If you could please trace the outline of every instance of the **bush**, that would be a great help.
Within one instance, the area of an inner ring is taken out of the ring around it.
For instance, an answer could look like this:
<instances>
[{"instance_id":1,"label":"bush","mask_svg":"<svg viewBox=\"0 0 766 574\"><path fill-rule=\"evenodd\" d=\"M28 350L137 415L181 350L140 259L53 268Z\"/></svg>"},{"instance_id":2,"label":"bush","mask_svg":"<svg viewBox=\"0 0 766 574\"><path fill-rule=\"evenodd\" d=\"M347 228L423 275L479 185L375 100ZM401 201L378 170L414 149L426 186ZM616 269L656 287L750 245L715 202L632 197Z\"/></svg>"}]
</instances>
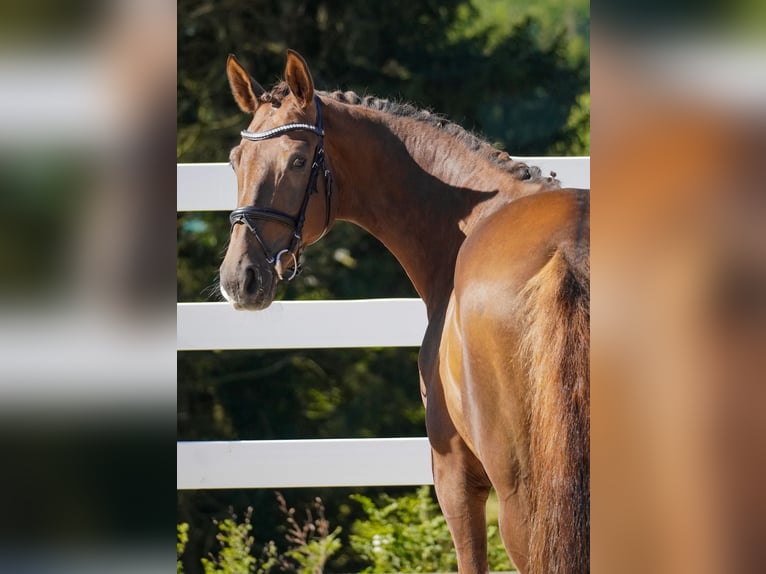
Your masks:
<instances>
[{"instance_id":1,"label":"bush","mask_svg":"<svg viewBox=\"0 0 766 574\"><path fill-rule=\"evenodd\" d=\"M251 519L253 509L249 507L242 523L230 509L231 516L221 521L213 520L218 529L217 538L219 545L217 554L200 560L205 574L267 574L271 572L290 572L298 574L321 574L327 561L342 546L339 539L340 527L331 532L321 499L315 498L311 508L307 509L305 521L301 524L295 519L295 509L289 507L281 494L277 493L278 506L285 516L287 525L286 540L289 546L284 553L280 553L274 541L269 541L263 547L259 558L253 554L254 539L251 535L252 527ZM188 523L177 524L177 574L184 574L181 558L188 541Z\"/></svg>"},{"instance_id":2,"label":"bush","mask_svg":"<svg viewBox=\"0 0 766 574\"><path fill-rule=\"evenodd\" d=\"M181 557L189 540L188 535L189 523L179 523L177 526L177 574L183 574L183 566L181 561Z\"/></svg>"},{"instance_id":3,"label":"bush","mask_svg":"<svg viewBox=\"0 0 766 574\"><path fill-rule=\"evenodd\" d=\"M354 522L350 539L351 548L371 564L364 572L370 574L381 573L456 572L457 568L455 550L446 521L432 495L430 486L423 486L413 493L395 499L383 493L377 503L370 498L359 494L351 495L351 499L360 504L366 518ZM217 521L219 549L216 555L200 559L205 574L268 574L272 572L289 572L299 574L322 574L328 559L341 549L340 526L331 531L321 499L317 497L305 512L306 517L301 524L297 519L295 509L288 506L283 496L277 493L279 507L285 517L287 550L281 554L273 540L263 546L260 557L253 555L252 508L248 509L243 521L239 522L235 514L221 521ZM492 571L505 571L513 569L504 549L496 523L488 525L488 555ZM189 524L183 523L177 526L177 574L184 574L180 558L188 541Z\"/></svg>"},{"instance_id":4,"label":"bush","mask_svg":"<svg viewBox=\"0 0 766 574\"><path fill-rule=\"evenodd\" d=\"M321 574L328 559L342 547L339 538L341 527L334 528L333 532L329 532L329 522L325 517L323 504L319 497L314 499L313 507L317 517L313 516L311 509L306 510L306 519L301 527L294 517L295 513L295 508L288 508L285 499L277 492L280 508L286 517L288 528L285 538L290 545L281 562L282 566L287 566L288 570L281 571L293 571L303 574ZM290 565L288 561L293 561L293 569L289 569Z\"/></svg>"},{"instance_id":5,"label":"bush","mask_svg":"<svg viewBox=\"0 0 766 574\"><path fill-rule=\"evenodd\" d=\"M372 564L365 572L371 573L410 572L457 572L456 554L447 524L427 485L413 493L395 499L382 494L379 505L363 495L352 495L351 498L360 504L368 518L354 522L350 539L352 548ZM496 523L488 526L488 556L491 569L497 571L513 570L500 538Z\"/></svg>"},{"instance_id":6,"label":"bush","mask_svg":"<svg viewBox=\"0 0 766 574\"><path fill-rule=\"evenodd\" d=\"M373 564L364 572L377 573L404 572L453 572L457 570L455 551L446 522L430 494L430 488L426 486L418 489L415 494L394 499L385 494L381 496L382 507L377 505L369 497L353 494L351 498L360 504L368 518L354 523L350 540L353 549Z\"/></svg>"},{"instance_id":7,"label":"bush","mask_svg":"<svg viewBox=\"0 0 766 574\"><path fill-rule=\"evenodd\" d=\"M248 508L244 521L238 524L236 514L219 522L216 521L219 531L216 537L220 545L218 555L209 559L203 558L201 560L205 574L251 574L256 572L256 560L251 551L254 540L250 533L252 526L251 522L252 508Z\"/></svg>"}]
</instances>

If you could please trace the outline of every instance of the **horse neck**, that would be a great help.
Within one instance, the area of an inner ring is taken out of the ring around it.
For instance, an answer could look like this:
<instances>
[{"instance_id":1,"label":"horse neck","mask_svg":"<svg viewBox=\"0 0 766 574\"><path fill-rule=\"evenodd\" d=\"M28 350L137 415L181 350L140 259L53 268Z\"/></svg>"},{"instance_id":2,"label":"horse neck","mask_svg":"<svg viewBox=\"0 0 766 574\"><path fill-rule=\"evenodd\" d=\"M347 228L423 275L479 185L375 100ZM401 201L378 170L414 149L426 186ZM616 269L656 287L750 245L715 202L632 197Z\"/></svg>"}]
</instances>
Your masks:
<instances>
[{"instance_id":1,"label":"horse neck","mask_svg":"<svg viewBox=\"0 0 766 574\"><path fill-rule=\"evenodd\" d=\"M482 214L511 199L514 192L511 177L470 151L448 134L417 120L393 116L358 106L350 106L328 101L325 105L325 147L337 187L337 218L355 223L379 239L401 263L417 291L426 304L429 316L447 301L452 290L455 263L460 246L474 223Z\"/></svg>"}]
</instances>

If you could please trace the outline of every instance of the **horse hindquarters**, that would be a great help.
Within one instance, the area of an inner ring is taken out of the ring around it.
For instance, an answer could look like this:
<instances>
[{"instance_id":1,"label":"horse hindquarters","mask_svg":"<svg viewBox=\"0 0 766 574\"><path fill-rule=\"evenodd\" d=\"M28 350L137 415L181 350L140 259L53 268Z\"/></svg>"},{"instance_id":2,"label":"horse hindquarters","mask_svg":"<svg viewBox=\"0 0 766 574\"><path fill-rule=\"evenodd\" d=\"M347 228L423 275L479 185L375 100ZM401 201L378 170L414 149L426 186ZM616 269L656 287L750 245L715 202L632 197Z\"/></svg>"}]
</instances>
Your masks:
<instances>
[{"instance_id":1,"label":"horse hindquarters","mask_svg":"<svg viewBox=\"0 0 766 574\"><path fill-rule=\"evenodd\" d=\"M459 256L455 280L456 317L463 347L460 393L448 394L448 403L460 404L464 429L499 496L501 533L509 553L521 569L530 574L583 574L589 570L589 336L588 195L580 191L564 190L518 199L485 220L467 239Z\"/></svg>"}]
</instances>

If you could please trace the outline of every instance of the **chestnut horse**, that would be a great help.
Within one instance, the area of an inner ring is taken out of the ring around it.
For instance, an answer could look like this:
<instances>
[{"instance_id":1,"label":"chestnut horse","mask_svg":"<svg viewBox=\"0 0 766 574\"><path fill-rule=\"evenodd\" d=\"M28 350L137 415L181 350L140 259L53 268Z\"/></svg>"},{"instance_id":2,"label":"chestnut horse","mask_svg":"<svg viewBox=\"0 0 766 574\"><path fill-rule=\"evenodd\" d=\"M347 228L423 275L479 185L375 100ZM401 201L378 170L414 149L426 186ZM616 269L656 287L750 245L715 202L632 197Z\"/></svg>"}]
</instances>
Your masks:
<instances>
[{"instance_id":1,"label":"chestnut horse","mask_svg":"<svg viewBox=\"0 0 766 574\"><path fill-rule=\"evenodd\" d=\"M485 505L492 486L498 495L500 532L507 551L521 572L539 574L589 572L589 192L560 188L559 182L499 151L454 124L411 106L347 92L317 92L305 59L288 50L284 81L266 92L231 55L226 68L234 98L241 109L254 117L229 157L237 175L239 207L232 212L230 244L219 273L221 294L237 309L263 309L273 301L277 282L295 277L302 248L320 239L337 219L354 222L378 238L398 259L425 303L429 322L419 355L420 382L437 496L456 546L459 571L466 574L488 572Z\"/></svg>"}]
</instances>

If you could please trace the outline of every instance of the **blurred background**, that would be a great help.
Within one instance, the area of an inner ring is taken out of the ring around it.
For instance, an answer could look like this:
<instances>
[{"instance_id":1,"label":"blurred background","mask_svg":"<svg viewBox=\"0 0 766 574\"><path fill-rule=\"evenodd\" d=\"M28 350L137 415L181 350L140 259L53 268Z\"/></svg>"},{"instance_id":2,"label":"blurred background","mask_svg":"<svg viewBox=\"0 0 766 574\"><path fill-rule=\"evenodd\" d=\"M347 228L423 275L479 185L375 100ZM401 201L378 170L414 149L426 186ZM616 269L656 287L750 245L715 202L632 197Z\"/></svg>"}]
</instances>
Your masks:
<instances>
[{"instance_id":1,"label":"blurred background","mask_svg":"<svg viewBox=\"0 0 766 574\"><path fill-rule=\"evenodd\" d=\"M0 442L4 458L0 478L0 572L158 572L172 567L175 411L174 214L175 4L166 0L137 2L117 0L0 2L0 369Z\"/></svg>"},{"instance_id":2,"label":"blurred background","mask_svg":"<svg viewBox=\"0 0 766 574\"><path fill-rule=\"evenodd\" d=\"M268 88L283 75L287 47L305 56L318 90L349 90L410 103L442 114L514 155L589 155L589 10L587 1L548 0L544 2L480 0L357 2L330 0L249 1L229 0L182 0L178 5L178 162L228 162L229 150L240 142L239 131L250 122L233 101L225 72L226 55L233 52L261 85ZM424 414L419 389L416 348L389 349L193 352L178 353L178 435L180 440L297 439L425 436ZM400 266L377 240L349 223L337 223L328 237L305 252L303 273L280 291L278 299L356 299L386 297L418 297ZM255 556L266 542L274 539L281 550L285 550L285 519L272 491L207 491L178 492L178 521L190 525L182 562L186 573L201 572L200 560L218 552L217 527L211 519L225 520L232 510L241 519L251 505ZM219 300L216 283L230 228L226 213L178 214L178 301ZM304 489L283 491L288 503L301 511L320 495L332 527L341 526L342 547L327 563L326 572L357 572L371 564L348 544L356 521L364 517L361 504L350 499L350 489ZM416 489L363 489L375 501L382 490L395 497ZM507 560L492 563L502 569Z\"/></svg>"},{"instance_id":3,"label":"blurred background","mask_svg":"<svg viewBox=\"0 0 766 574\"><path fill-rule=\"evenodd\" d=\"M766 196L762 167L766 152L766 12L763 2L612 2L592 2L593 32L591 40L592 136L592 443L592 572L762 572L766 567L766 489L766 420L763 409L766 404Z\"/></svg>"}]
</instances>

